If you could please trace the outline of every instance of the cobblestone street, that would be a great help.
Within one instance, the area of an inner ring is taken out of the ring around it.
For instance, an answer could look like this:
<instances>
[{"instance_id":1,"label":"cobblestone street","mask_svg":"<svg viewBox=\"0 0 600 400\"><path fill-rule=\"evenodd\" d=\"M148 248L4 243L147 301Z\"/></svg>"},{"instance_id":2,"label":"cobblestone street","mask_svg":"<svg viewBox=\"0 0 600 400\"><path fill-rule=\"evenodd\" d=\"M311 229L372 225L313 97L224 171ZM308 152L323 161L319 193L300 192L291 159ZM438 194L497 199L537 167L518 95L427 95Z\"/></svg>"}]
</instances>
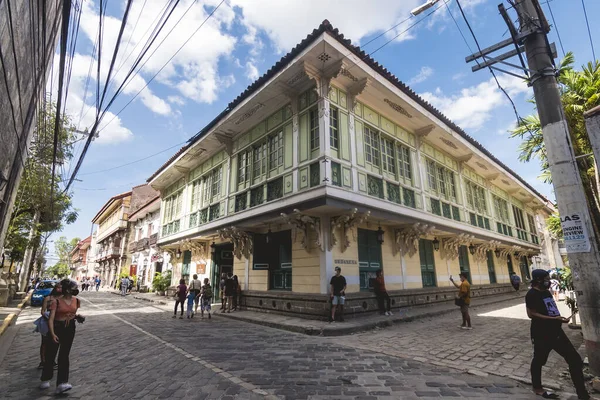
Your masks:
<instances>
[{"instance_id":1,"label":"cobblestone street","mask_svg":"<svg viewBox=\"0 0 600 400\"><path fill-rule=\"evenodd\" d=\"M526 329L519 326L513 339L501 338L494 330L492 323L483 323L484 317L474 317L475 330L466 333L452 329L456 323L453 316L444 317L455 324L426 323L417 322L398 325L390 329L334 339L301 335L223 318L182 320L171 318L171 312L128 297L123 298L107 293L84 292L82 296L82 312L87 318L85 324L79 325L71 355L71 383L75 386L67 397L79 399L135 398L244 399L280 398L286 399L405 399L471 397L517 399L536 399L528 387L508 378L493 376L484 377L460 372L451 367L437 365L412 359L418 353L430 360L441 359L444 353L454 352L460 362L473 363L486 361L487 354L476 356L469 354L469 360L459 359L471 349L480 351L475 344L487 341L498 351L505 350L505 354L498 353L493 357L503 359L521 345L524 359L528 358L527 341L520 344ZM21 399L55 398L51 390L42 392L37 387L39 383L39 334L32 333L32 322L38 315L38 308L27 308L18 319L15 338L0 366L0 391L2 398ZM490 318L497 321L496 330L507 323L528 325L527 321ZM468 340L456 339L457 334L468 336ZM457 345L458 340L466 343L462 350ZM379 351L384 346L388 349L385 355Z\"/></svg>"},{"instance_id":2,"label":"cobblestone street","mask_svg":"<svg viewBox=\"0 0 600 400\"><path fill-rule=\"evenodd\" d=\"M479 307L470 310L474 329L470 331L459 330L461 319L459 310L442 316L426 318L405 324L397 324L387 329L353 335L345 339L345 344L361 349L378 351L388 355L406 357L458 369L482 372L520 379L529 382L530 376L529 370L532 353L532 347L530 339L530 321L526 314L524 299L520 298L513 301ZM557 353L552 352L543 371L544 383L551 384L559 381L567 389L572 390L570 377L561 377L560 373L568 370L566 362ZM564 329L575 347L579 348L583 341L580 330L573 330L564 325ZM562 301L557 304L563 316L571 315L568 308ZM473 305L478 306L474 300Z\"/></svg>"}]
</instances>

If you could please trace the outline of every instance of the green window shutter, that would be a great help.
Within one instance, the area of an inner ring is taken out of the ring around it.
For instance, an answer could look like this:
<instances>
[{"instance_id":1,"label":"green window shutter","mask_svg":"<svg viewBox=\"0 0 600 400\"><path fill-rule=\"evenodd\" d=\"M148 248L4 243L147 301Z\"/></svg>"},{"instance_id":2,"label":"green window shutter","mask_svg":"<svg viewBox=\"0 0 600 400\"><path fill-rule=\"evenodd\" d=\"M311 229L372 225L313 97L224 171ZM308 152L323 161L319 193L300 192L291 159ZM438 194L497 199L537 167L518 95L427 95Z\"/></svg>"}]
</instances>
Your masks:
<instances>
[{"instance_id":1,"label":"green window shutter","mask_svg":"<svg viewBox=\"0 0 600 400\"><path fill-rule=\"evenodd\" d=\"M287 124L284 129L284 168L287 169L292 167L293 163L293 129L292 124Z\"/></svg>"},{"instance_id":2,"label":"green window shutter","mask_svg":"<svg viewBox=\"0 0 600 400\"><path fill-rule=\"evenodd\" d=\"M350 145L349 128L348 124L349 122L347 113L339 112L339 129L340 151L341 159L349 161L350 159Z\"/></svg>"},{"instance_id":3,"label":"green window shutter","mask_svg":"<svg viewBox=\"0 0 600 400\"><path fill-rule=\"evenodd\" d=\"M301 115L299 119L300 130L298 143L299 145L299 162L307 161L308 157L308 128L309 124L308 113L304 113L306 114Z\"/></svg>"},{"instance_id":4,"label":"green window shutter","mask_svg":"<svg viewBox=\"0 0 600 400\"><path fill-rule=\"evenodd\" d=\"M355 120L355 126L356 148L356 161L358 165L363 167L365 166L364 151L364 143L363 136L364 134L363 123L359 121Z\"/></svg>"},{"instance_id":5,"label":"green window shutter","mask_svg":"<svg viewBox=\"0 0 600 400\"><path fill-rule=\"evenodd\" d=\"M229 179L230 185L230 193L232 193L236 191L237 187L238 160L238 156L237 155L235 156L231 156L231 168L229 172L230 180Z\"/></svg>"}]
</instances>

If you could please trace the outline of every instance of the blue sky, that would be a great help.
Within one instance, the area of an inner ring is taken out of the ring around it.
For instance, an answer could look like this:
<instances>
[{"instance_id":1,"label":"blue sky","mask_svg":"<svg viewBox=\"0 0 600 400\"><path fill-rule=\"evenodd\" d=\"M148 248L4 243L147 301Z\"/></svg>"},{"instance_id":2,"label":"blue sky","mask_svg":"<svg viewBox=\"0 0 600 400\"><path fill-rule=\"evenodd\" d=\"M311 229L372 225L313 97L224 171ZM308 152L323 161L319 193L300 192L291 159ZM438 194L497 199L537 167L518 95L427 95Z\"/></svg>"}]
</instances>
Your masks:
<instances>
[{"instance_id":1,"label":"blue sky","mask_svg":"<svg viewBox=\"0 0 600 400\"><path fill-rule=\"evenodd\" d=\"M91 219L109 198L143 182L177 150L179 146L155 156L122 168L101 172L151 155L183 142L198 131L221 111L257 77L265 72L282 56L326 18L356 44L365 43L406 18L410 10L423 0L332 1L314 0L232 0L222 5L186 46L129 106L102 131L89 150L74 186L73 204L79 209L79 220L53 236L86 237L91 233ZM539 166L537 162L526 164L517 161L519 140L509 139L506 130L515 124L515 117L511 107L495 86L488 71L473 72L463 59L470 53L446 8L443 8L375 53L373 57L442 111L542 193L553 199L552 189L538 180ZM97 27L97 4L85 1L67 108L74 122L82 130L91 125L93 110L85 114L93 100L92 88L97 83L92 75L86 96L85 85ZM165 33L173 26L173 31L111 108L115 114L141 89L218 4L217 0L197 1L177 26L168 24ZM577 66L592 60L592 55L580 0L552 0L550 4L566 51L574 51ZM460 0L481 46L485 47L508 37L506 27L497 9L498 0ZM145 39L142 35L165 3L161 0L135 1L126 30L125 43L129 41L115 65L126 65L116 77L117 84L139 51ZM533 93L517 80L498 74L523 117L534 111L527 101ZM125 2L109 2L103 51L111 55ZM366 46L364 50L372 52L423 16L408 21ZM447 3L474 52L476 48L454 1ZM600 15L600 0L586 0L588 16ZM191 0L182 0L172 17L173 24L191 4ZM596 51L600 53L600 24L591 27ZM554 26L549 39L556 42L560 59L562 54ZM100 127L113 119L114 114L108 113ZM111 59L103 57L103 74ZM543 9L551 23L548 5L543 3ZM64 175L70 170L66 165Z\"/></svg>"}]
</instances>

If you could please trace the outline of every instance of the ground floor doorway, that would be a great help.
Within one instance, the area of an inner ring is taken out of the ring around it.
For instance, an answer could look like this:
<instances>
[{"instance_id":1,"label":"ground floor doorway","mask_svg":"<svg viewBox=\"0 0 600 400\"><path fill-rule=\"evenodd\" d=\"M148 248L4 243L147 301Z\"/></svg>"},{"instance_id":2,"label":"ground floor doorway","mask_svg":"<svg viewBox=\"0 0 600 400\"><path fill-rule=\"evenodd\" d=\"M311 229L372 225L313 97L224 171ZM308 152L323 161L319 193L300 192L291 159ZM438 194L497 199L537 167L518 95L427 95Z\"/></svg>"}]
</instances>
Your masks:
<instances>
[{"instance_id":1,"label":"ground floor doorway","mask_svg":"<svg viewBox=\"0 0 600 400\"><path fill-rule=\"evenodd\" d=\"M213 265L211 283L213 290L213 300L220 299L220 282L222 273L228 274L233 273L233 243L226 243L215 245L211 248Z\"/></svg>"},{"instance_id":2,"label":"ground floor doorway","mask_svg":"<svg viewBox=\"0 0 600 400\"><path fill-rule=\"evenodd\" d=\"M269 280L269 290L292 290L292 250L291 229L277 232L270 232L266 234L254 234L253 270L268 270Z\"/></svg>"}]
</instances>

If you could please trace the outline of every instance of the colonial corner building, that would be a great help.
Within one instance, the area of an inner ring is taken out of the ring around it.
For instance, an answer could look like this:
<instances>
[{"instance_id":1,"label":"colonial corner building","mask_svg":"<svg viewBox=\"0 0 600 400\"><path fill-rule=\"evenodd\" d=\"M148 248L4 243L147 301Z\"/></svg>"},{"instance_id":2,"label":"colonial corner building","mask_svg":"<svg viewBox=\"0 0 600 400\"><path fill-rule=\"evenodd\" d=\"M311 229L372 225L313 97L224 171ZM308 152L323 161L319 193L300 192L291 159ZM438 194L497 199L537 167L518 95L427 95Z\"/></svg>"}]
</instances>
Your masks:
<instances>
[{"instance_id":1,"label":"colonial corner building","mask_svg":"<svg viewBox=\"0 0 600 400\"><path fill-rule=\"evenodd\" d=\"M551 203L481 145L334 29L327 20L244 92L149 179L149 184L160 193L160 225L158 246L172 256L174 282L195 273L210 279L217 290L220 273L229 271L238 276L243 290L243 304L250 309L320 317L327 316L329 283L335 266L340 266L348 284L347 309L351 314L375 310L375 297L369 290L376 271L383 268L387 287L396 307L454 299L448 276L467 272L476 296L510 291L509 274L512 270L526 279L533 264L548 269L562 265L555 240L548 235L544 220L555 210Z\"/></svg>"}]
</instances>

